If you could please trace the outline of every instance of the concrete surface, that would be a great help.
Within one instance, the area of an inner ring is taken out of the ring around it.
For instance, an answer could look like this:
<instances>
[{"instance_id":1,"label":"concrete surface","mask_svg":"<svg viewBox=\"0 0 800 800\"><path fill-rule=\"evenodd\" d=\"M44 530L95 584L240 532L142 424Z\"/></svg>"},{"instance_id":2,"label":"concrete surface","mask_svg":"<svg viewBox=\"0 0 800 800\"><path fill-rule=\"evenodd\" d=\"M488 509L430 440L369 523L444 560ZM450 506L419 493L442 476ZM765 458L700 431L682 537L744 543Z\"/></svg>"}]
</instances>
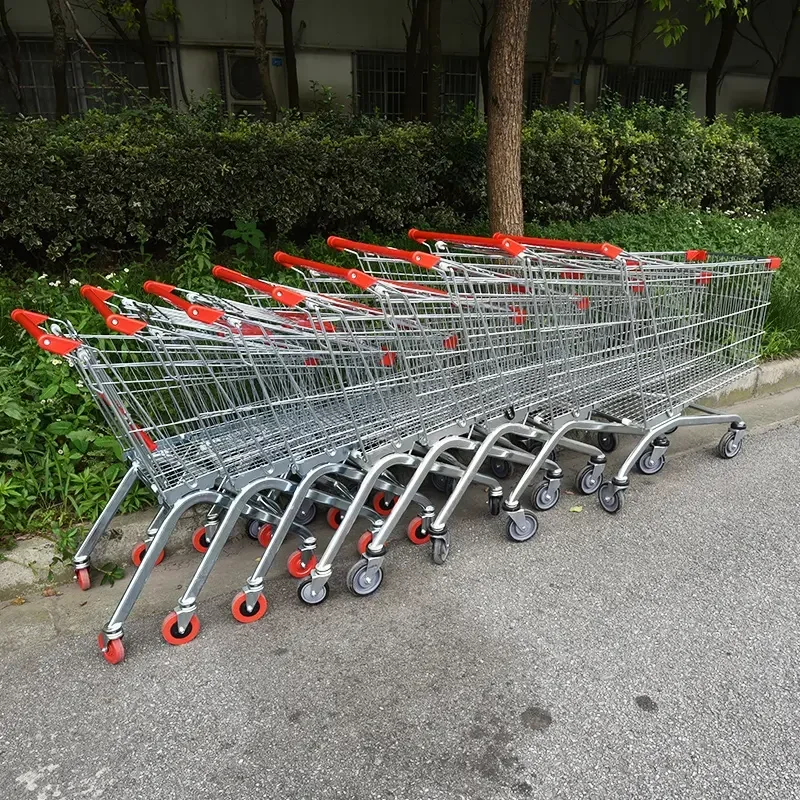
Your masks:
<instances>
[{"instance_id":1,"label":"concrete surface","mask_svg":"<svg viewBox=\"0 0 800 800\"><path fill-rule=\"evenodd\" d=\"M540 515L540 535L523 545L504 539L501 522L485 515L483 493L474 490L452 524L453 550L445 566L433 566L427 548L392 541L383 586L373 598L352 598L343 587L352 549L336 564L330 599L317 609L300 606L293 581L282 571L268 577L269 614L247 627L232 622L228 605L257 556L252 543L241 539L230 546L199 603L203 631L193 643L173 649L159 638L159 625L197 562L192 557L168 559L156 572L126 629L127 661L113 668L99 657L94 638L123 588L96 587L86 594L66 585L56 597L31 596L23 605L0 604L0 798L314 798L456 798L512 800L518 798L791 798L800 796L800 746L797 742L800 628L797 611L800 424L797 419L776 423L770 416L798 414L800 390L757 401L742 456L725 462L713 455L719 429L676 433L665 470L655 477L634 476L625 509L615 517L604 514L593 499L567 495L553 511Z\"/></svg>"}]
</instances>

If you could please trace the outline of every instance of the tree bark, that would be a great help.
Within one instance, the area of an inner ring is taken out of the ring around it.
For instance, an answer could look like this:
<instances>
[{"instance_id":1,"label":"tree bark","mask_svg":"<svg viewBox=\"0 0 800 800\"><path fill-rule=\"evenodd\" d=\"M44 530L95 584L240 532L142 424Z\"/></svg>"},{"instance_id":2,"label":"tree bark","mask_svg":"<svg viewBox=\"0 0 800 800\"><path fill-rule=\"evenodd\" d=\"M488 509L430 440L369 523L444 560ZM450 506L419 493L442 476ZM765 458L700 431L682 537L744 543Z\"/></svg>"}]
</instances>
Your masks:
<instances>
[{"instance_id":1,"label":"tree bark","mask_svg":"<svg viewBox=\"0 0 800 800\"><path fill-rule=\"evenodd\" d=\"M768 85L763 108L764 111L774 111L777 96L778 82L785 65L800 13L800 0L796 0L792 4L791 12L792 16L786 31L782 46L777 58L774 62Z\"/></svg>"},{"instance_id":2,"label":"tree bark","mask_svg":"<svg viewBox=\"0 0 800 800\"><path fill-rule=\"evenodd\" d=\"M17 103L18 109L22 113L26 113L26 105L21 87L21 62L19 40L11 26L8 20L5 0L0 0L0 26L7 41L10 56L8 60L2 59L2 65L7 75L11 89Z\"/></svg>"},{"instance_id":3,"label":"tree bark","mask_svg":"<svg viewBox=\"0 0 800 800\"><path fill-rule=\"evenodd\" d=\"M524 223L521 175L521 144L522 132L524 69L530 0L497 0L490 64L490 105L488 123L487 162L487 176L490 226L492 231L522 235Z\"/></svg>"},{"instance_id":4,"label":"tree bark","mask_svg":"<svg viewBox=\"0 0 800 800\"><path fill-rule=\"evenodd\" d=\"M281 14L284 52L286 67L289 108L300 109L296 54L295 50L292 17L295 0L272 0L275 6Z\"/></svg>"},{"instance_id":5,"label":"tree bark","mask_svg":"<svg viewBox=\"0 0 800 800\"><path fill-rule=\"evenodd\" d=\"M441 37L441 16L442 0L429 0L428 33L428 100L427 117L428 121L438 121L441 113L443 71Z\"/></svg>"},{"instance_id":6,"label":"tree bark","mask_svg":"<svg viewBox=\"0 0 800 800\"><path fill-rule=\"evenodd\" d=\"M724 67L731 49L739 19L737 11L727 4L720 14L722 25L715 55L711 66L707 73L706 80L706 117L708 121L713 121L717 113L717 91Z\"/></svg>"},{"instance_id":7,"label":"tree bark","mask_svg":"<svg viewBox=\"0 0 800 800\"><path fill-rule=\"evenodd\" d=\"M253 25L255 57L260 75L262 90L262 94L268 116L273 122L277 119L277 104L271 80L269 59L269 55L266 44L267 28L267 20L264 8L264 0L253 0Z\"/></svg>"},{"instance_id":8,"label":"tree bark","mask_svg":"<svg viewBox=\"0 0 800 800\"><path fill-rule=\"evenodd\" d=\"M422 28L427 18L427 0L416 0L411 9L412 13L410 24L406 36L406 78L404 102L404 119L408 121L419 118L421 109L421 60L418 55L417 44L420 38Z\"/></svg>"},{"instance_id":9,"label":"tree bark","mask_svg":"<svg viewBox=\"0 0 800 800\"><path fill-rule=\"evenodd\" d=\"M542 85L540 104L543 107L547 107L550 102L550 95L553 75L558 58L558 42L557 33L561 7L561 0L550 0L549 4L550 8L550 16L547 57Z\"/></svg>"},{"instance_id":10,"label":"tree bark","mask_svg":"<svg viewBox=\"0 0 800 800\"><path fill-rule=\"evenodd\" d=\"M597 45L597 39L593 37L587 39L586 51L581 65L579 95L579 100L582 105L585 105L587 100L586 88L588 79L589 68Z\"/></svg>"},{"instance_id":11,"label":"tree bark","mask_svg":"<svg viewBox=\"0 0 800 800\"><path fill-rule=\"evenodd\" d=\"M134 18L137 25L139 42L147 81L149 98L157 99L162 97L157 62L157 50L149 29L149 25L146 13L147 0L132 0L134 11Z\"/></svg>"},{"instance_id":12,"label":"tree bark","mask_svg":"<svg viewBox=\"0 0 800 800\"><path fill-rule=\"evenodd\" d=\"M58 120L69 114L69 103L66 74L67 46L66 25L60 0L48 0L49 11L53 36L53 49L52 70L55 94L55 113Z\"/></svg>"}]
</instances>

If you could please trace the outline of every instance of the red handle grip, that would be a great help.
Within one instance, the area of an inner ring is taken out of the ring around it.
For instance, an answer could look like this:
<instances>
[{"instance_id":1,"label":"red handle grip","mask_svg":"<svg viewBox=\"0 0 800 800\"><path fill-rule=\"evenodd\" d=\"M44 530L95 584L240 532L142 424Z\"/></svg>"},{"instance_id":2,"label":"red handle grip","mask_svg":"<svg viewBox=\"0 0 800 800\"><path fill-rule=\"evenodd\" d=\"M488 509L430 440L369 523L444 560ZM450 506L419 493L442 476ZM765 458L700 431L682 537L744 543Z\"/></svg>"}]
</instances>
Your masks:
<instances>
[{"instance_id":1,"label":"red handle grip","mask_svg":"<svg viewBox=\"0 0 800 800\"><path fill-rule=\"evenodd\" d=\"M506 238L527 245L599 254L615 260L624 250L610 243L600 243L580 242L511 235L496 233L493 237L498 240Z\"/></svg>"},{"instance_id":2,"label":"red handle grip","mask_svg":"<svg viewBox=\"0 0 800 800\"><path fill-rule=\"evenodd\" d=\"M115 293L102 288L89 285L83 285L80 290L81 295L104 317L107 327L112 330L128 335L133 335L146 327L147 323L140 320L132 319L116 313L105 302L113 297Z\"/></svg>"},{"instance_id":3,"label":"red handle grip","mask_svg":"<svg viewBox=\"0 0 800 800\"><path fill-rule=\"evenodd\" d=\"M350 240L335 236L331 236L327 240L328 245L334 249L343 250L351 250L406 261L429 269L436 266L441 260L439 256L417 251L409 251Z\"/></svg>"},{"instance_id":4,"label":"red handle grip","mask_svg":"<svg viewBox=\"0 0 800 800\"><path fill-rule=\"evenodd\" d=\"M260 280L236 271L230 269L223 266L218 265L212 268L212 275L217 278L226 282L250 287L271 296L276 284Z\"/></svg>"},{"instance_id":5,"label":"red handle grip","mask_svg":"<svg viewBox=\"0 0 800 800\"><path fill-rule=\"evenodd\" d=\"M376 279L362 271L350 268L344 268L294 256L279 251L274 254L274 261L288 268L295 267L310 269L345 280L362 289L367 290L377 283Z\"/></svg>"},{"instance_id":6,"label":"red handle grip","mask_svg":"<svg viewBox=\"0 0 800 800\"><path fill-rule=\"evenodd\" d=\"M162 298L178 309L185 311L189 308L190 304L186 299L174 294L175 286L150 280L143 283L143 289L148 293Z\"/></svg>"},{"instance_id":7,"label":"red handle grip","mask_svg":"<svg viewBox=\"0 0 800 800\"><path fill-rule=\"evenodd\" d=\"M427 241L432 240L460 244L473 245L498 249L498 243L494 238L440 232L422 231L412 228L408 233L410 238L418 243L423 244Z\"/></svg>"},{"instance_id":8,"label":"red handle grip","mask_svg":"<svg viewBox=\"0 0 800 800\"><path fill-rule=\"evenodd\" d=\"M53 354L64 356L71 352L80 346L80 342L50 334L39 326L49 318L45 315L21 309L15 309L11 314L11 319L21 326L37 341L37 345L42 349Z\"/></svg>"}]
</instances>

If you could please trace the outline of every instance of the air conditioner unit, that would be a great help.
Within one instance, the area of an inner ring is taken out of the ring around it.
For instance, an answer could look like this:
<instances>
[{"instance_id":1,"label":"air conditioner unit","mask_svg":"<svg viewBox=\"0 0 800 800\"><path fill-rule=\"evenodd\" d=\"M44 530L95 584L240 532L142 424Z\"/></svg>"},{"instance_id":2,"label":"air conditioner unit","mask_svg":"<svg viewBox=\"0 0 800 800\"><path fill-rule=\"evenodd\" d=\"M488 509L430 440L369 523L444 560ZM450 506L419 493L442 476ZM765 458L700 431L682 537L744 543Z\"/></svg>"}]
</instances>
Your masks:
<instances>
[{"instance_id":1,"label":"air conditioner unit","mask_svg":"<svg viewBox=\"0 0 800 800\"><path fill-rule=\"evenodd\" d=\"M224 69L225 91L228 109L236 114L244 111L259 116L263 113L263 102L261 80L257 62L252 51L225 51Z\"/></svg>"}]
</instances>

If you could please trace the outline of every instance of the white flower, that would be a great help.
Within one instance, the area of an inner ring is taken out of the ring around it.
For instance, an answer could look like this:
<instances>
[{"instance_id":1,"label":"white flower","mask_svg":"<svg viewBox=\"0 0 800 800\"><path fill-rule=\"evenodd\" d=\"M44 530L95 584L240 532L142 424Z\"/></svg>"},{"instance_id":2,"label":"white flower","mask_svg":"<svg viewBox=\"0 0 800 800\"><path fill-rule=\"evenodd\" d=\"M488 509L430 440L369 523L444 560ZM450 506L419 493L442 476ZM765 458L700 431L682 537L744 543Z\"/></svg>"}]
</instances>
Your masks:
<instances>
[{"instance_id":1,"label":"white flower","mask_svg":"<svg viewBox=\"0 0 800 800\"><path fill-rule=\"evenodd\" d=\"M44 280L47 278L47 274L44 273L39 276L38 276L37 280L42 281L40 280Z\"/></svg>"},{"instance_id":2,"label":"white flower","mask_svg":"<svg viewBox=\"0 0 800 800\"><path fill-rule=\"evenodd\" d=\"M77 380L76 385L79 388L83 388L84 386L83 382L82 381L78 381Z\"/></svg>"},{"instance_id":3,"label":"white flower","mask_svg":"<svg viewBox=\"0 0 800 800\"><path fill-rule=\"evenodd\" d=\"M49 282L49 286L57 288L58 287L61 285L61 281L59 280L57 280L53 282Z\"/></svg>"},{"instance_id":4,"label":"white flower","mask_svg":"<svg viewBox=\"0 0 800 800\"><path fill-rule=\"evenodd\" d=\"M69 282L70 285L73 286L79 285L80 283L77 279L71 278Z\"/></svg>"},{"instance_id":5,"label":"white flower","mask_svg":"<svg viewBox=\"0 0 800 800\"><path fill-rule=\"evenodd\" d=\"M113 271L105 276L105 279L110 281L111 280L115 277L115 273Z\"/></svg>"},{"instance_id":6,"label":"white flower","mask_svg":"<svg viewBox=\"0 0 800 800\"><path fill-rule=\"evenodd\" d=\"M63 363L63 361L59 359L51 359L51 364L55 366L57 366Z\"/></svg>"},{"instance_id":7,"label":"white flower","mask_svg":"<svg viewBox=\"0 0 800 800\"><path fill-rule=\"evenodd\" d=\"M130 272L129 268L124 268L123 271L126 275L127 274Z\"/></svg>"},{"instance_id":8,"label":"white flower","mask_svg":"<svg viewBox=\"0 0 800 800\"><path fill-rule=\"evenodd\" d=\"M58 451L57 451L59 455L63 455L63 451L62 449L58 449Z\"/></svg>"}]
</instances>

